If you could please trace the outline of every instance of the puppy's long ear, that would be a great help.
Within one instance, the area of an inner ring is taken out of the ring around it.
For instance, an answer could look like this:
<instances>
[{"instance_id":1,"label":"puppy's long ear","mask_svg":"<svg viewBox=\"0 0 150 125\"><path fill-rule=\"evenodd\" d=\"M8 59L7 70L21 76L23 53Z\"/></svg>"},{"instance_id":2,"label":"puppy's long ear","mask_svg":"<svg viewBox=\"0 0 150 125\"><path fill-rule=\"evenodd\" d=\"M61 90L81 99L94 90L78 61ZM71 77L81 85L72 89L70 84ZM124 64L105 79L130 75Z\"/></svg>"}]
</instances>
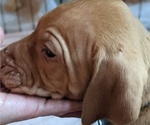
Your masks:
<instances>
[{"instance_id":1,"label":"puppy's long ear","mask_svg":"<svg viewBox=\"0 0 150 125\"><path fill-rule=\"evenodd\" d=\"M141 106L142 96L143 91L144 75L146 76L146 72L144 68L143 69L143 64L141 60L136 57L131 57L131 54L130 57L129 57L122 52L121 51L115 54L106 54L106 53L105 49L102 53L102 48L101 50L94 58L94 73L91 81L88 87L84 98L83 103L82 121L83 125L89 125L99 119L105 118L115 124L125 124L135 120L138 118Z\"/></svg>"}]
</instances>

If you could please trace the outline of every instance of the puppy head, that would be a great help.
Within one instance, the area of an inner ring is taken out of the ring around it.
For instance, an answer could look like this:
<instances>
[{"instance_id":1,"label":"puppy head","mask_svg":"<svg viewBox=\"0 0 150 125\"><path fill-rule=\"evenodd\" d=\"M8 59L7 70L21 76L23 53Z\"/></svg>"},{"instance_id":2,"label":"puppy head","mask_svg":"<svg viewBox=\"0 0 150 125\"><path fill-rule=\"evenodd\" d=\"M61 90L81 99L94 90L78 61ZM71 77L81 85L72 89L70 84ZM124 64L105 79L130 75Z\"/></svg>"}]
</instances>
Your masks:
<instances>
[{"instance_id":1,"label":"puppy head","mask_svg":"<svg viewBox=\"0 0 150 125\"><path fill-rule=\"evenodd\" d=\"M8 46L8 47L1 51L2 58L1 63L1 74L0 78L4 85L14 93L23 93L31 95L47 96L47 97L51 96L53 98L61 98L65 97L73 99L82 99L88 83L90 79L91 75L91 64L92 42L89 41L94 41L94 35L91 27L86 19L80 20L80 18L84 15L77 12L81 12L75 7L77 3L63 5L57 8L51 12L42 17L35 31L29 36L19 41Z\"/></svg>"},{"instance_id":2,"label":"puppy head","mask_svg":"<svg viewBox=\"0 0 150 125\"><path fill-rule=\"evenodd\" d=\"M10 89L13 92L18 92L33 95L48 96L52 96L52 98L61 98L65 96L72 99L83 99L83 108L82 119L84 125L88 125L97 120L98 119L105 118L116 124L125 124L133 121L138 117L140 110L144 83L147 76L142 58L139 40L140 35L137 30L140 26L128 10L126 5L120 0L101 0L82 0L62 5L44 16L39 23L37 28L31 35L20 41L7 47L1 52L2 56L1 74L0 78L6 87ZM134 27L135 24L138 27Z\"/></svg>"},{"instance_id":3,"label":"puppy head","mask_svg":"<svg viewBox=\"0 0 150 125\"><path fill-rule=\"evenodd\" d=\"M91 60L92 54L92 49L93 43L90 41L94 41L94 38L95 34L91 31L93 30L89 23L88 22L84 24L84 21L79 21L80 15L79 18L76 12L74 17L73 17L69 14L73 14L76 9L75 10L71 8L71 9L67 8L66 11L64 8L62 12L61 13L62 8L61 7L49 14L42 18L35 32L35 33L37 37L37 43L35 49L37 57L36 60L38 60L37 64L39 68L39 71L42 72L42 71L46 72L45 74L41 73L40 76L41 76L43 80L47 80L47 88L50 88L50 92L52 87L53 89L53 84L55 84L55 90L65 92L63 95L72 99L83 99L84 94L92 74L91 70L92 66ZM68 14L67 15L67 11L72 11L72 13ZM46 74L48 74L48 79L46 78ZM50 57L51 55L52 53L52 58Z\"/></svg>"}]
</instances>

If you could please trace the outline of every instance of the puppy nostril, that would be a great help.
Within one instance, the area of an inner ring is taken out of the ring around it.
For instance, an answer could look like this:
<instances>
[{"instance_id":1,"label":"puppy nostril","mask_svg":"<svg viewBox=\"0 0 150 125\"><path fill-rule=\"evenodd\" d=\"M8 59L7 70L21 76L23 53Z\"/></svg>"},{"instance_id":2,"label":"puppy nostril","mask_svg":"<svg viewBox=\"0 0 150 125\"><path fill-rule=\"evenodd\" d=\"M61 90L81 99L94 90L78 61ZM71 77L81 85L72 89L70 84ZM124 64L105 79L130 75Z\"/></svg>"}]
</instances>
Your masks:
<instances>
[{"instance_id":1,"label":"puppy nostril","mask_svg":"<svg viewBox=\"0 0 150 125\"><path fill-rule=\"evenodd\" d=\"M0 67L0 69L2 69L6 66L2 64Z\"/></svg>"}]
</instances>

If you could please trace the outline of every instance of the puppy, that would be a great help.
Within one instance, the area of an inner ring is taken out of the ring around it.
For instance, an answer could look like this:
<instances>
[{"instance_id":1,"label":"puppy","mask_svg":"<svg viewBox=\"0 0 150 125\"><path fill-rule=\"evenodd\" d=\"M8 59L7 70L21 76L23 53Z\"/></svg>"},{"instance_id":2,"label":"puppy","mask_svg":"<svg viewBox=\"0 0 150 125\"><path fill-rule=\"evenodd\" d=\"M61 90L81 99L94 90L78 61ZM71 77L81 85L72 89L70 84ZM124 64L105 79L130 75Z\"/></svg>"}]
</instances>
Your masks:
<instances>
[{"instance_id":1,"label":"puppy","mask_svg":"<svg viewBox=\"0 0 150 125\"><path fill-rule=\"evenodd\" d=\"M76 100L83 100L83 104L82 121L83 125L89 125L99 119L107 119L114 125L150 125L150 34L136 18L131 13L126 5L120 0L78 0L73 2L67 3L60 6L42 17L36 29L32 34L21 40L8 46L1 51L1 61L0 78L5 87L14 93L22 93L30 95L36 95L46 97L52 97L52 99L61 99L65 97Z\"/></svg>"}]
</instances>

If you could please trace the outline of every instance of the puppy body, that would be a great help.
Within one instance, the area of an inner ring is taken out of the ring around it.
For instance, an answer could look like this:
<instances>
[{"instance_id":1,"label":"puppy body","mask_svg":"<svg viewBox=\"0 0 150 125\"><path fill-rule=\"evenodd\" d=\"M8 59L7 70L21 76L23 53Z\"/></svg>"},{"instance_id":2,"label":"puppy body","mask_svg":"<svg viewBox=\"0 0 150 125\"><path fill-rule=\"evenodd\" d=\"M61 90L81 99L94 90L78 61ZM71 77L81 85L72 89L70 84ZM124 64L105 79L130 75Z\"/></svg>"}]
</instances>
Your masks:
<instances>
[{"instance_id":1,"label":"puppy body","mask_svg":"<svg viewBox=\"0 0 150 125\"><path fill-rule=\"evenodd\" d=\"M16 43L9 46L1 51L2 58L0 78L5 86L15 93L25 93L30 95L49 96L56 99L66 97L72 99L83 100L83 106L82 119L83 125L89 125L95 121L104 118L109 120L114 125L150 125L150 107L145 108L142 110L150 101L150 34L143 26L131 13L126 5L120 0L80 0L64 4L44 16L40 21L36 30L31 35ZM11 80L11 84L8 82Z\"/></svg>"}]
</instances>

